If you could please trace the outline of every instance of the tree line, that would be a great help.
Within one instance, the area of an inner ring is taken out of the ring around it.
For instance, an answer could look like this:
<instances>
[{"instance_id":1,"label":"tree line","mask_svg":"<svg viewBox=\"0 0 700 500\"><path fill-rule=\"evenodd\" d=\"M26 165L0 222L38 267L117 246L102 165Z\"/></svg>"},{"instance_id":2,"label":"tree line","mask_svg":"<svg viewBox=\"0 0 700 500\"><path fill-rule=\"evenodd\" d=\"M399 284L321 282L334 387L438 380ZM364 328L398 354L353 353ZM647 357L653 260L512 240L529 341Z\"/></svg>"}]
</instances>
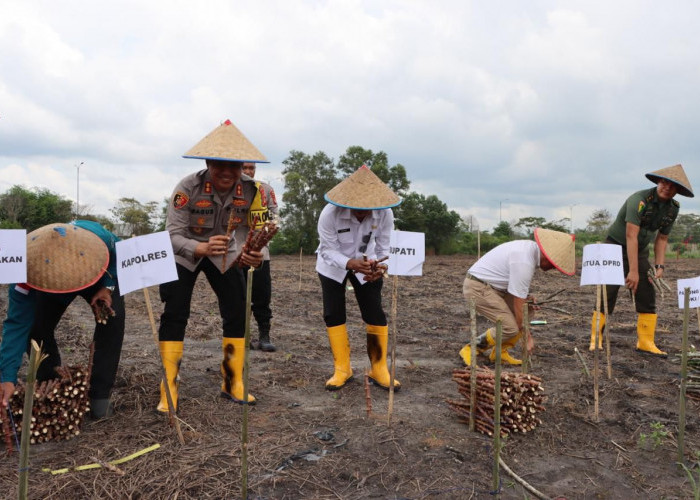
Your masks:
<instances>
[{"instance_id":1,"label":"tree line","mask_svg":"<svg viewBox=\"0 0 700 500\"><path fill-rule=\"evenodd\" d=\"M500 244L514 239L531 238L535 228L540 227L569 232L570 220L566 218L550 221L542 217L524 217L512 222L502 221L491 231L481 232L473 216L462 217L434 195L424 195L410 190L410 183L404 165L398 164L390 165L387 154L382 151L377 152L357 146L351 146L335 161L322 151L311 154L293 150L283 162L284 191L280 213L281 229L271 244L271 253L278 254L313 253L318 245L316 225L321 211L326 203L323 195L342 180L364 164L404 200L394 211L396 228L400 230L421 232L425 234L426 251L438 254L476 254L479 246L482 254ZM93 214L88 206L75 206L72 201L47 189L29 188L17 185L0 194L0 229L23 228L29 231L50 223L65 222L78 218L97 221L110 230L124 237L147 234L165 229L165 216L169 200L141 202L133 198L120 198L108 215ZM700 216L693 214L679 214L669 239L673 251L684 255L700 241ZM606 208L592 212L585 228L575 230L577 246L579 250L586 244L602 241L613 219L612 215Z\"/></svg>"}]
</instances>

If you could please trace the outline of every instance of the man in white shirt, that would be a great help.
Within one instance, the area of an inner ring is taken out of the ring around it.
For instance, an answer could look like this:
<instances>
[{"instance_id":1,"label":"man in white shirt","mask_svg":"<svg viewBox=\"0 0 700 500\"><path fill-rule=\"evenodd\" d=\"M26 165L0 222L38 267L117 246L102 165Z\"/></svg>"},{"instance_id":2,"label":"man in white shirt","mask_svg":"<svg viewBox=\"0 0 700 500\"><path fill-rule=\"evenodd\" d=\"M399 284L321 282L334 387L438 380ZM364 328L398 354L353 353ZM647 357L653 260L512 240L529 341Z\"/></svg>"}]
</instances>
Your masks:
<instances>
[{"instance_id":1,"label":"man in white shirt","mask_svg":"<svg viewBox=\"0 0 700 500\"><path fill-rule=\"evenodd\" d=\"M477 313L495 322L500 319L502 323L502 341L501 360L512 365L520 365L522 361L511 357L507 350L517 344L523 330L523 306L528 301L530 284L537 267L545 271L555 268L567 275L573 275L575 271L575 248L573 235L547 229L537 228L534 233L535 241L523 240L512 241L500 245L487 253L469 269L463 285L463 294L467 302L474 299ZM480 354L495 346L495 330L489 329L477 338L477 349ZM466 344L459 353L467 365L471 365L471 344ZM527 341L528 351L532 350L534 342L531 336ZM493 349L489 359L494 362L496 354Z\"/></svg>"},{"instance_id":2,"label":"man in white shirt","mask_svg":"<svg viewBox=\"0 0 700 500\"><path fill-rule=\"evenodd\" d=\"M346 281L351 282L366 327L367 341L367 350L371 363L369 378L375 384L386 389L390 388L390 377L386 362L388 339L388 324L381 302L383 272L388 268L381 262L389 256L390 233L393 228L394 217L391 208L401 203L401 199L373 173L365 165L325 194L325 199L330 203L323 209L318 222L319 243L316 268L322 287L324 310L324 319L334 359L334 374L326 383L327 390L337 390L344 386L353 376L350 358L350 347L346 323ZM394 391L400 388L399 380L394 380Z\"/></svg>"}]
</instances>

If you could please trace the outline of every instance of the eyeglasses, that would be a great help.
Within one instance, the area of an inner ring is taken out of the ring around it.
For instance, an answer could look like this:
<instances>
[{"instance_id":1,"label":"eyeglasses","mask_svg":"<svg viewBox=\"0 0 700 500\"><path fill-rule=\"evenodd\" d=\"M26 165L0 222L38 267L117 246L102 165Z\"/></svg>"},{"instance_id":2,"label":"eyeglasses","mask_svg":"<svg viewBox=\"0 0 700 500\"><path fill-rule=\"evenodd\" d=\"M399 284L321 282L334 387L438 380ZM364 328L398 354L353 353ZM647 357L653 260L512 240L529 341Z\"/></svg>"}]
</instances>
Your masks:
<instances>
[{"instance_id":1,"label":"eyeglasses","mask_svg":"<svg viewBox=\"0 0 700 500\"><path fill-rule=\"evenodd\" d=\"M367 249L367 245L369 242L372 235L372 231L370 231L370 233L362 237L362 242L364 244L360 246L358 250L362 253L365 253Z\"/></svg>"}]
</instances>

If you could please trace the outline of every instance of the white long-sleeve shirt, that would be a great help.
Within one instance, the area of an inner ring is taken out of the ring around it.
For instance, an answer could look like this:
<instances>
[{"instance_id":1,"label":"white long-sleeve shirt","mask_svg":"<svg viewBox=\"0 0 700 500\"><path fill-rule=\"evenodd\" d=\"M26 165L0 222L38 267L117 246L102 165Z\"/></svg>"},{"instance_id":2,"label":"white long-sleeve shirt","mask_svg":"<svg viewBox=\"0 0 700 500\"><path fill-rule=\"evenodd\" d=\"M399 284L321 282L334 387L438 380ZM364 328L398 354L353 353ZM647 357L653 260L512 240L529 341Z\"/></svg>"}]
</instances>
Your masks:
<instances>
[{"instance_id":1,"label":"white long-sleeve shirt","mask_svg":"<svg viewBox=\"0 0 700 500\"><path fill-rule=\"evenodd\" d=\"M332 204L327 204L322 211L318 223L318 231L320 242L317 251L317 258L316 271L322 275L341 283L347 274L347 262L353 258L361 258L364 253L370 259L378 259L389 255L390 235L394 221L393 210L387 209L371 210L361 223L352 214L351 209L339 207ZM358 274L359 283L367 283Z\"/></svg>"}]
</instances>

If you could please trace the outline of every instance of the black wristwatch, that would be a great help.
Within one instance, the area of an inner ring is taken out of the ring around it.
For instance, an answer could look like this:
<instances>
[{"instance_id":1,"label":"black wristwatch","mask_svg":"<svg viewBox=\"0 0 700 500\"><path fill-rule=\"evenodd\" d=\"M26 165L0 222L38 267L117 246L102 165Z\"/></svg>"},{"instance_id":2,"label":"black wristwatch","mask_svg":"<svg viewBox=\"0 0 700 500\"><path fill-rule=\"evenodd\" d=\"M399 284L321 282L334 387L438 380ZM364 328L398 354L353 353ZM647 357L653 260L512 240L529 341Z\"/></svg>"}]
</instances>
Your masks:
<instances>
[{"instance_id":1,"label":"black wristwatch","mask_svg":"<svg viewBox=\"0 0 700 500\"><path fill-rule=\"evenodd\" d=\"M655 269L659 269L664 270L665 268L665 266L661 264L654 265Z\"/></svg>"}]
</instances>

